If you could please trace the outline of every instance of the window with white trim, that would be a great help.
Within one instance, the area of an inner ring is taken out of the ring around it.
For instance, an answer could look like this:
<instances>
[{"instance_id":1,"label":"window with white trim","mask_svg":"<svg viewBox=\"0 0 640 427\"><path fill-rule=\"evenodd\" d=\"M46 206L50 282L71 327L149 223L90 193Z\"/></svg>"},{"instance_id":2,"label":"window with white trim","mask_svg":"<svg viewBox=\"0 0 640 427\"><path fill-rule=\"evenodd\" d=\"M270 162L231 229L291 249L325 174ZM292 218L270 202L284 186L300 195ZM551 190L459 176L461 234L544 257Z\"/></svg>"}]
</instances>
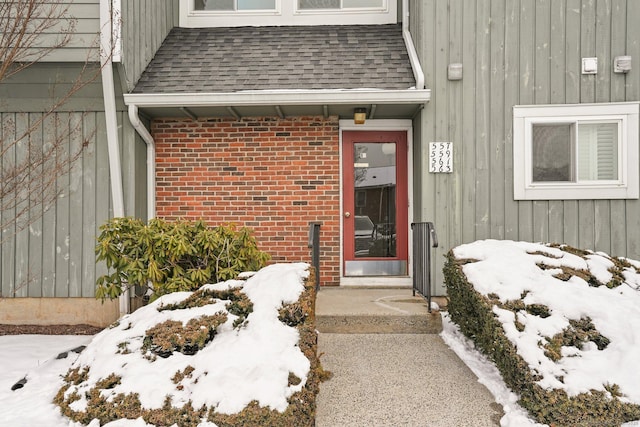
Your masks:
<instances>
[{"instance_id":1,"label":"window with white trim","mask_svg":"<svg viewBox=\"0 0 640 427\"><path fill-rule=\"evenodd\" d=\"M297 11L327 9L368 9L377 8L379 9L384 7L384 0L297 0Z\"/></svg>"},{"instance_id":2,"label":"window with white trim","mask_svg":"<svg viewBox=\"0 0 640 427\"><path fill-rule=\"evenodd\" d=\"M251 26L311 25L372 24L388 24L397 22L397 14L398 0L180 0L180 27L218 27Z\"/></svg>"},{"instance_id":3,"label":"window with white trim","mask_svg":"<svg viewBox=\"0 0 640 427\"><path fill-rule=\"evenodd\" d=\"M619 103L515 106L513 111L514 117L513 144L514 166L514 200L597 199L637 199L639 195L639 120L639 102Z\"/></svg>"},{"instance_id":4,"label":"window with white trim","mask_svg":"<svg viewBox=\"0 0 640 427\"><path fill-rule=\"evenodd\" d=\"M244 11L272 11L276 10L276 0L194 0L194 11L229 11L233 12Z\"/></svg>"}]
</instances>

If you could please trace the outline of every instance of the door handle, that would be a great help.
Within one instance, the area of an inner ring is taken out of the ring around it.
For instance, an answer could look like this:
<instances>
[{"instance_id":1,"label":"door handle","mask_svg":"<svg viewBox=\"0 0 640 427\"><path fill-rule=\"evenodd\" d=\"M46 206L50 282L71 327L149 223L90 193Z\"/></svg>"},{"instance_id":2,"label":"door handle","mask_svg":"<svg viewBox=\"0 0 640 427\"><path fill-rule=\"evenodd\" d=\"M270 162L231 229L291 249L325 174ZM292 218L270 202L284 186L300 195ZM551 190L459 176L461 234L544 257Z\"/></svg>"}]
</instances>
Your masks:
<instances>
[{"instance_id":1,"label":"door handle","mask_svg":"<svg viewBox=\"0 0 640 427\"><path fill-rule=\"evenodd\" d=\"M349 218L351 215L351 213L349 212L345 212L344 215L345 218Z\"/></svg>"}]
</instances>

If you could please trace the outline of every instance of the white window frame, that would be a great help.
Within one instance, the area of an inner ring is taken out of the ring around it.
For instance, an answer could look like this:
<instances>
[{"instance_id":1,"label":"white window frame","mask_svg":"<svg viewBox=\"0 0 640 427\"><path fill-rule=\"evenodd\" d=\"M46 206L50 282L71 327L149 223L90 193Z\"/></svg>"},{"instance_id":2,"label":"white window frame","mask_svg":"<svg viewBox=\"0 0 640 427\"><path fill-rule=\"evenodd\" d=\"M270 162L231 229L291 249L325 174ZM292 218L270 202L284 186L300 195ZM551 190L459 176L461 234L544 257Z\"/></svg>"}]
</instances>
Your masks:
<instances>
[{"instance_id":1,"label":"white window frame","mask_svg":"<svg viewBox=\"0 0 640 427\"><path fill-rule=\"evenodd\" d=\"M397 5L399 0L383 0L383 8L356 8L340 9L298 10L296 0L276 0L276 6L274 10L249 10L233 11L195 10L194 0L180 0L180 26L187 28L222 27L253 26L311 25L347 25L370 24L384 24L397 23Z\"/></svg>"},{"instance_id":2,"label":"white window frame","mask_svg":"<svg viewBox=\"0 0 640 427\"><path fill-rule=\"evenodd\" d=\"M355 13L359 14L366 13L384 13L388 11L389 1L387 0L382 0L382 7L368 7L350 8L346 7L334 8L327 8L325 9L321 8L315 9L311 8L303 9L298 8L299 0L291 0L294 6L294 12L297 14L306 14L319 15L334 14Z\"/></svg>"},{"instance_id":3,"label":"white window frame","mask_svg":"<svg viewBox=\"0 0 640 427\"><path fill-rule=\"evenodd\" d=\"M542 105L513 106L513 152L514 200L562 200L585 199L638 199L640 183L639 162L639 102L623 102L617 103ZM619 123L618 170L618 180L601 181L553 182L532 182L532 125L537 124L604 122L602 121L615 121Z\"/></svg>"}]
</instances>

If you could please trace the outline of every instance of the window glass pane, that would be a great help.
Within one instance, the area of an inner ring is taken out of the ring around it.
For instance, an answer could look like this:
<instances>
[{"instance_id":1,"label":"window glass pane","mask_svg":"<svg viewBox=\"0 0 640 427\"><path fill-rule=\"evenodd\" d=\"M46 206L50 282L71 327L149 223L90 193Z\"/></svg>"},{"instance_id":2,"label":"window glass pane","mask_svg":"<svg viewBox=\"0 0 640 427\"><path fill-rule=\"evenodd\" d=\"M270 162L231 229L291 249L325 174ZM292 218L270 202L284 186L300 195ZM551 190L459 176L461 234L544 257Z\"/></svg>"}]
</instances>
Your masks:
<instances>
[{"instance_id":1,"label":"window glass pane","mask_svg":"<svg viewBox=\"0 0 640 427\"><path fill-rule=\"evenodd\" d=\"M582 123L578 125L578 179L583 181L588 180L614 180L618 179L618 123L592 123L584 124Z\"/></svg>"},{"instance_id":2,"label":"window glass pane","mask_svg":"<svg viewBox=\"0 0 640 427\"><path fill-rule=\"evenodd\" d=\"M237 4L238 10L271 10L275 9L275 0L237 0Z\"/></svg>"},{"instance_id":3,"label":"window glass pane","mask_svg":"<svg viewBox=\"0 0 640 427\"><path fill-rule=\"evenodd\" d=\"M195 10L234 10L234 0L195 0Z\"/></svg>"},{"instance_id":4,"label":"window glass pane","mask_svg":"<svg viewBox=\"0 0 640 427\"><path fill-rule=\"evenodd\" d=\"M343 8L355 8L376 7L382 7L383 0L343 0Z\"/></svg>"},{"instance_id":5,"label":"window glass pane","mask_svg":"<svg viewBox=\"0 0 640 427\"><path fill-rule=\"evenodd\" d=\"M354 148L354 195L356 207L355 212L355 257L396 257L396 147L394 143L355 143Z\"/></svg>"},{"instance_id":6,"label":"window glass pane","mask_svg":"<svg viewBox=\"0 0 640 427\"><path fill-rule=\"evenodd\" d=\"M534 124L532 127L532 182L572 181L572 169L571 165L572 151L572 124Z\"/></svg>"},{"instance_id":7,"label":"window glass pane","mask_svg":"<svg viewBox=\"0 0 640 427\"><path fill-rule=\"evenodd\" d=\"M340 9L340 0L299 0L298 7L300 9Z\"/></svg>"}]
</instances>

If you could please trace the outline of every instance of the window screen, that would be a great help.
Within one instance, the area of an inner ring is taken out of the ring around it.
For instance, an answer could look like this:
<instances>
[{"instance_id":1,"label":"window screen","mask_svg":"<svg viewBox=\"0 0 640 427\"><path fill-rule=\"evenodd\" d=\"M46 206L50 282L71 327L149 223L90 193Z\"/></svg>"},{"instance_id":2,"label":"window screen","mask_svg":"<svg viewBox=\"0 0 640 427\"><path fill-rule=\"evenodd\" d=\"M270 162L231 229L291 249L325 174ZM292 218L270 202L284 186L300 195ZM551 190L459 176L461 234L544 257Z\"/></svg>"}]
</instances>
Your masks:
<instances>
[{"instance_id":1,"label":"window screen","mask_svg":"<svg viewBox=\"0 0 640 427\"><path fill-rule=\"evenodd\" d=\"M572 153L572 124L536 124L532 126L532 162L533 182L573 181L571 163Z\"/></svg>"},{"instance_id":2,"label":"window screen","mask_svg":"<svg viewBox=\"0 0 640 427\"><path fill-rule=\"evenodd\" d=\"M236 10L271 10L275 9L275 0L196 0L195 5L195 10L233 11Z\"/></svg>"},{"instance_id":3,"label":"window screen","mask_svg":"<svg viewBox=\"0 0 640 427\"><path fill-rule=\"evenodd\" d=\"M561 124L532 124L532 182L572 182L614 180L618 180L618 147L619 143L617 122L603 123L585 123L579 121L575 123Z\"/></svg>"},{"instance_id":4,"label":"window screen","mask_svg":"<svg viewBox=\"0 0 640 427\"><path fill-rule=\"evenodd\" d=\"M383 0L341 0L317 0L298 0L298 8L302 10L309 9L330 9L353 8L362 8L383 7Z\"/></svg>"}]
</instances>

